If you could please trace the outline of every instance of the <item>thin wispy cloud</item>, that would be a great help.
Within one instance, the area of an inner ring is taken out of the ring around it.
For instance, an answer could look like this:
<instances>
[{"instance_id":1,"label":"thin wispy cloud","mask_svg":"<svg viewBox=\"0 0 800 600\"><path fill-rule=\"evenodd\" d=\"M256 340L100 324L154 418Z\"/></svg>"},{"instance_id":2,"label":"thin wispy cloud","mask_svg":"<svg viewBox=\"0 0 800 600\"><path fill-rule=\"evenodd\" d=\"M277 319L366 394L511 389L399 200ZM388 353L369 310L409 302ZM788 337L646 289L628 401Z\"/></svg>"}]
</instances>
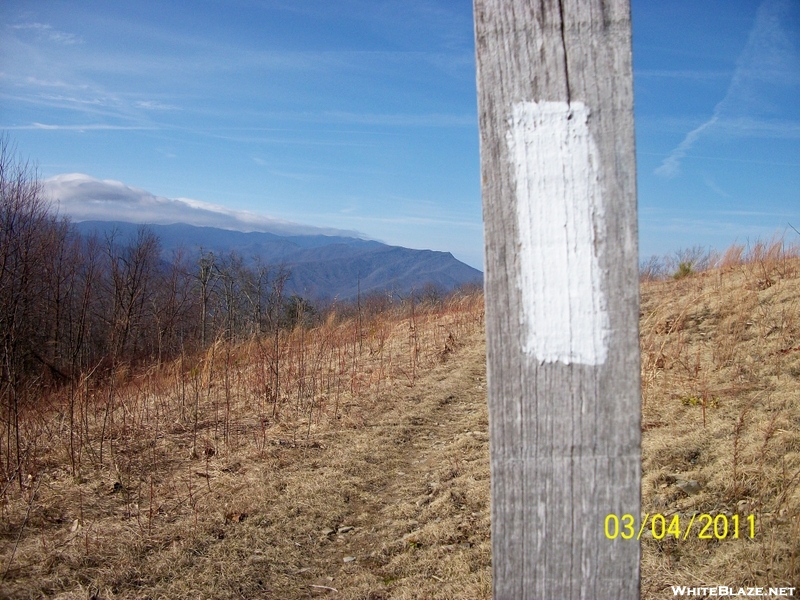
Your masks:
<instances>
[{"instance_id":1,"label":"thin wispy cloud","mask_svg":"<svg viewBox=\"0 0 800 600\"><path fill-rule=\"evenodd\" d=\"M371 216L350 216L349 219L355 221L377 223L403 225L420 225L424 226L433 225L444 225L450 227L456 227L469 229L482 230L483 226L481 222L463 220L461 219L449 219L443 218L439 219L422 217L408 216L377 217Z\"/></svg>"},{"instance_id":2,"label":"thin wispy cloud","mask_svg":"<svg viewBox=\"0 0 800 600\"><path fill-rule=\"evenodd\" d=\"M78 36L74 34L61 31L54 29L50 24L35 22L30 23L24 23L12 25L8 25L9 28L17 30L34 32L37 36L42 37L51 41L67 45L82 43L82 39Z\"/></svg>"},{"instance_id":3,"label":"thin wispy cloud","mask_svg":"<svg viewBox=\"0 0 800 600\"><path fill-rule=\"evenodd\" d=\"M267 172L271 175L277 177L299 181L307 181L315 178L315 176L306 173L302 173L290 172L272 169L269 169Z\"/></svg>"},{"instance_id":4,"label":"thin wispy cloud","mask_svg":"<svg viewBox=\"0 0 800 600\"><path fill-rule=\"evenodd\" d=\"M162 103L157 101L137 101L135 104L137 107L149 110L165 111L180 110L178 106Z\"/></svg>"},{"instance_id":5,"label":"thin wispy cloud","mask_svg":"<svg viewBox=\"0 0 800 600\"><path fill-rule=\"evenodd\" d=\"M796 213L792 211L784 211L780 212L772 211L742 211L722 210L717 213L724 215L745 216L774 217L782 218L782 219L795 217Z\"/></svg>"},{"instance_id":6,"label":"thin wispy cloud","mask_svg":"<svg viewBox=\"0 0 800 600\"><path fill-rule=\"evenodd\" d=\"M684 139L670 154L656 170L656 174L667 177L677 175L681 161L704 131L713 125L719 118L718 114L714 114L710 119L695 129L689 132Z\"/></svg>"},{"instance_id":7,"label":"thin wispy cloud","mask_svg":"<svg viewBox=\"0 0 800 600\"><path fill-rule=\"evenodd\" d=\"M59 80L44 80L31 76L25 77L25 82L29 84L42 87L53 88L81 89L83 90L88 89L89 86L85 84L72 84Z\"/></svg>"},{"instance_id":8,"label":"thin wispy cloud","mask_svg":"<svg viewBox=\"0 0 800 600\"><path fill-rule=\"evenodd\" d=\"M58 102L63 102L73 104L78 104L102 106L106 105L108 103L104 99L98 98L78 98L73 96L69 96L50 94L40 94L39 97L46 100L50 100Z\"/></svg>"},{"instance_id":9,"label":"thin wispy cloud","mask_svg":"<svg viewBox=\"0 0 800 600\"><path fill-rule=\"evenodd\" d=\"M372 114L332 111L320 114L318 118L324 121L346 123L352 123L368 125L408 127L474 127L477 122L477 115L427 114Z\"/></svg>"},{"instance_id":10,"label":"thin wispy cloud","mask_svg":"<svg viewBox=\"0 0 800 600\"><path fill-rule=\"evenodd\" d=\"M75 132L88 131L117 130L153 130L157 127L133 126L127 126L107 124L83 124L67 125L36 123L36 122L29 125L5 126L1 128L5 130L38 130L61 131L77 131Z\"/></svg>"},{"instance_id":11,"label":"thin wispy cloud","mask_svg":"<svg viewBox=\"0 0 800 600\"><path fill-rule=\"evenodd\" d=\"M640 78L644 77L653 78L682 79L688 79L704 81L711 79L719 79L729 77L729 72L724 71L688 70L647 69L639 69L634 71L634 78Z\"/></svg>"},{"instance_id":12,"label":"thin wispy cloud","mask_svg":"<svg viewBox=\"0 0 800 600\"><path fill-rule=\"evenodd\" d=\"M800 121L791 119L763 118L747 116L737 117L726 115L719 115L713 124L713 132L732 137L738 137L782 139L800 139ZM637 129L652 132L680 133L687 130L692 131L702 126L697 126L697 119L683 116L671 117L658 117L644 116L637 119ZM703 121L703 126L714 118Z\"/></svg>"},{"instance_id":13,"label":"thin wispy cloud","mask_svg":"<svg viewBox=\"0 0 800 600\"><path fill-rule=\"evenodd\" d=\"M744 49L737 61L735 71L725 96L715 107L710 118L686 134L685 138L670 154L654 172L661 177L675 177L680 171L681 162L699 139L709 131L724 126L729 132L734 131L744 132L742 125L749 123L752 132L753 114L761 112L769 101L763 97L761 88L765 85L792 85L796 83L800 72L797 62L797 53L783 26L791 8L790 0L764 0L759 7L754 25ZM795 132L798 127L795 123Z\"/></svg>"},{"instance_id":14,"label":"thin wispy cloud","mask_svg":"<svg viewBox=\"0 0 800 600\"><path fill-rule=\"evenodd\" d=\"M306 181L317 177L316 176L308 173L294 172L279 170L272 168L268 168L266 172L273 176L300 181ZM270 162L259 157L252 157L253 162L261 166L268 167L272 167Z\"/></svg>"},{"instance_id":15,"label":"thin wispy cloud","mask_svg":"<svg viewBox=\"0 0 800 600\"><path fill-rule=\"evenodd\" d=\"M770 138L777 139L800 139L800 122L795 121L773 120L769 120L745 117L739 118L726 118L717 122L715 129L719 129L720 133L736 136L739 135L745 135L749 137Z\"/></svg>"},{"instance_id":16,"label":"thin wispy cloud","mask_svg":"<svg viewBox=\"0 0 800 600\"><path fill-rule=\"evenodd\" d=\"M706 174L703 177L703 181L706 186L715 193L720 196L724 198L729 198L732 196L722 189L715 181L710 175Z\"/></svg>"},{"instance_id":17,"label":"thin wispy cloud","mask_svg":"<svg viewBox=\"0 0 800 600\"><path fill-rule=\"evenodd\" d=\"M230 135L219 133L214 133L198 128L193 132L213 139L244 143L283 146L304 146L327 147L377 147L376 143L346 141L337 139L327 140L312 138L301 139L296 137L269 137L234 135Z\"/></svg>"},{"instance_id":18,"label":"thin wispy cloud","mask_svg":"<svg viewBox=\"0 0 800 600\"><path fill-rule=\"evenodd\" d=\"M331 111L262 111L251 113L252 118L283 124L283 127L227 127L222 129L229 131L253 131L292 132L297 130L286 125L289 123L299 123L333 125L363 125L371 127L417 127L448 128L477 127L477 114L419 113L361 113L329 110ZM329 133L365 133L365 130L354 128L333 130L325 129Z\"/></svg>"},{"instance_id":19,"label":"thin wispy cloud","mask_svg":"<svg viewBox=\"0 0 800 600\"><path fill-rule=\"evenodd\" d=\"M800 167L800 162L796 161L792 162L768 160L764 160L753 158L746 159L726 156L700 155L691 153L690 157L704 160L724 162L729 162L747 164L753 164L796 167ZM647 156L662 156L662 153L641 151L637 151L637 154Z\"/></svg>"}]
</instances>

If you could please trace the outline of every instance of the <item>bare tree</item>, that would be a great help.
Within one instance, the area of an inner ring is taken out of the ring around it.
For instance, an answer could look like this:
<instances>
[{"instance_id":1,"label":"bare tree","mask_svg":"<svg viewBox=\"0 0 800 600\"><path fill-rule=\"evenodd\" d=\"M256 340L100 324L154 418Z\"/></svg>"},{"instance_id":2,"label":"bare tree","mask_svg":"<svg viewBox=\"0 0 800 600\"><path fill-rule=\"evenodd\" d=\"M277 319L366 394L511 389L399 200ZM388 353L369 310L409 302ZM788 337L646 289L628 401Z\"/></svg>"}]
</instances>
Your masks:
<instances>
[{"instance_id":1,"label":"bare tree","mask_svg":"<svg viewBox=\"0 0 800 600\"><path fill-rule=\"evenodd\" d=\"M178 353L185 339L191 336L189 324L196 311L197 303L193 291L193 280L185 251L181 248L173 254L171 262L163 267L156 275L158 281L155 292L150 298L151 310L155 323L157 339L157 360L159 365L167 357Z\"/></svg>"},{"instance_id":2,"label":"bare tree","mask_svg":"<svg viewBox=\"0 0 800 600\"><path fill-rule=\"evenodd\" d=\"M277 414L277 406L279 398L280 384L279 376L280 370L280 337L284 291L286 283L290 276L290 272L281 267L272 280L266 311L268 330L272 338L271 358L271 373L274 379L273 392L273 419Z\"/></svg>"},{"instance_id":3,"label":"bare tree","mask_svg":"<svg viewBox=\"0 0 800 600\"><path fill-rule=\"evenodd\" d=\"M201 345L205 347L207 340L207 322L210 298L215 284L215 262L216 258L212 252L204 252L201 247L201 254L198 264L198 270L196 276L200 294L200 337Z\"/></svg>"},{"instance_id":4,"label":"bare tree","mask_svg":"<svg viewBox=\"0 0 800 600\"><path fill-rule=\"evenodd\" d=\"M0 395L3 399L4 419L6 427L5 442L6 473L10 475L15 473L22 487L22 450L19 423L21 405L24 400L26 383L26 363L32 359L41 340L43 329L36 323L42 312L42 295L45 278L42 258L47 256L48 233L54 224L42 195L41 187L35 167L17 157L7 138L3 137L0 141Z\"/></svg>"},{"instance_id":5,"label":"bare tree","mask_svg":"<svg viewBox=\"0 0 800 600\"><path fill-rule=\"evenodd\" d=\"M117 236L114 231L107 238L106 248L108 264L108 293L110 304L108 318L110 329L109 349L114 361L125 356L125 351L130 348L130 356L134 359L141 339L146 307L153 291L153 283L160 253L160 242L148 227L139 227L136 238L123 245L117 243Z\"/></svg>"}]
</instances>

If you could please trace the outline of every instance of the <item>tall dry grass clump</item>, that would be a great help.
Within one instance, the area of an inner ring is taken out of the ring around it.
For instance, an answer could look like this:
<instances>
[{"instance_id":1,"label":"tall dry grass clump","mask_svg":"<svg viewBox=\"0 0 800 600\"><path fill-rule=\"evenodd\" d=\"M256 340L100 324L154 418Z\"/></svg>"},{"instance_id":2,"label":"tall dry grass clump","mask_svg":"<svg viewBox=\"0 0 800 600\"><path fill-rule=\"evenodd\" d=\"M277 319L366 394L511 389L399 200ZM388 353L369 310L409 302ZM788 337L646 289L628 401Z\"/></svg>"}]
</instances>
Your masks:
<instances>
[{"instance_id":1,"label":"tall dry grass clump","mask_svg":"<svg viewBox=\"0 0 800 600\"><path fill-rule=\"evenodd\" d=\"M678 279L701 272L719 269L724 270L746 264L756 267L762 271L761 275L766 284L772 273L783 274L787 268L792 268L789 263L800 254L800 243L786 242L784 236L776 234L768 241L758 239L749 244L734 244L722 252L700 246L679 250L672 254L661 256L654 255L640 263L640 278L642 282L649 282L668 279Z\"/></svg>"}]
</instances>

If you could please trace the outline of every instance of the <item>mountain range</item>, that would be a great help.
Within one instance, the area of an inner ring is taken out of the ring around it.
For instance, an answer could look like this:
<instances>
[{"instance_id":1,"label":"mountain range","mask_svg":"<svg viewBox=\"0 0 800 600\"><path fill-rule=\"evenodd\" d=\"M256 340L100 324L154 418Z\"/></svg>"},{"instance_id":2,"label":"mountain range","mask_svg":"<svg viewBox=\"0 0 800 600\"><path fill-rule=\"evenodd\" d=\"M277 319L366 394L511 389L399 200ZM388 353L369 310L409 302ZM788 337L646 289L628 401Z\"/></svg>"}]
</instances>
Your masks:
<instances>
[{"instance_id":1,"label":"mountain range","mask_svg":"<svg viewBox=\"0 0 800 600\"><path fill-rule=\"evenodd\" d=\"M247 232L181 223L146 225L160 240L163 258L167 259L180 247L195 259L210 251L219 257L235 253L247 264L258 260L263 264L286 267L291 274L286 287L287 292L309 298L326 298L353 299L359 294L388 291L405 294L432 284L446 292L465 284L482 284L483 276L480 271L457 260L448 252L411 249L344 235L307 234L289 235L267 232ZM74 223L82 235L97 234L102 237L114 232L124 240L133 237L142 225L132 222L88 220Z\"/></svg>"}]
</instances>

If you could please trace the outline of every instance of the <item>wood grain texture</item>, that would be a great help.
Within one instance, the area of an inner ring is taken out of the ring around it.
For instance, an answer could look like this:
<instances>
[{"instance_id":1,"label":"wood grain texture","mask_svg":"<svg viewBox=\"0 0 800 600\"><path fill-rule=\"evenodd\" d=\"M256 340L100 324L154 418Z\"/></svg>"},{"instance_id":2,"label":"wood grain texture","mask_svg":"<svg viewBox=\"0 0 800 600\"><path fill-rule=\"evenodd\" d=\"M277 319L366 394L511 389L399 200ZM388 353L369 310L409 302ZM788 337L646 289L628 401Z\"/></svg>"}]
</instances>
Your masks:
<instances>
[{"instance_id":1,"label":"wood grain texture","mask_svg":"<svg viewBox=\"0 0 800 600\"><path fill-rule=\"evenodd\" d=\"M474 0L486 257L487 347L490 421L494 598L639 598L639 543L635 540L606 539L603 520L609 514L640 516L640 398L638 324L638 267L630 12L628 0Z\"/></svg>"}]
</instances>

